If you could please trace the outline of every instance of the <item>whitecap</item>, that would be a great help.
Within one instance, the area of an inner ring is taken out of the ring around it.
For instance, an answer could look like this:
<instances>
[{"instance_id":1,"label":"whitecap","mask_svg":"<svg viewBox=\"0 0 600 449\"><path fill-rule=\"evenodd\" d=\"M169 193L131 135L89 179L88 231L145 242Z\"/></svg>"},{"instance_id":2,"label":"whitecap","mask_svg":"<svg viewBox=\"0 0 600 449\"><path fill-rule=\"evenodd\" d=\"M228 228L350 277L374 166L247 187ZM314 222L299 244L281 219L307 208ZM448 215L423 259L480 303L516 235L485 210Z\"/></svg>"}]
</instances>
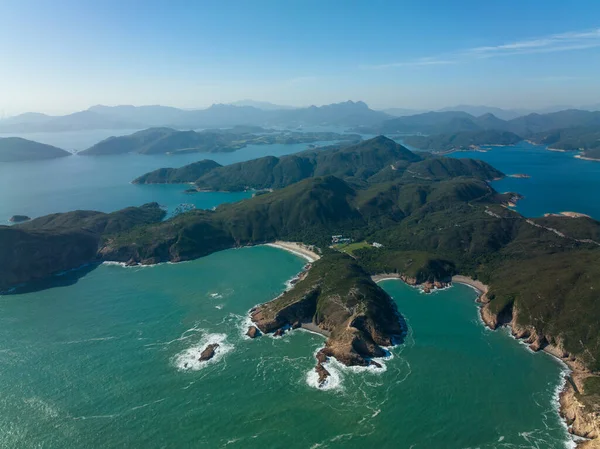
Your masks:
<instances>
[{"instance_id":1,"label":"whitecap","mask_svg":"<svg viewBox=\"0 0 600 449\"><path fill-rule=\"evenodd\" d=\"M227 334L213 334L205 334L198 343L176 355L173 361L174 365L181 371L198 371L209 365L217 363L228 353L234 349L234 346L226 342L227 338ZM209 344L216 344L220 345L215 350L215 354L209 361L200 362L199 359L202 352Z\"/></svg>"},{"instance_id":2,"label":"whitecap","mask_svg":"<svg viewBox=\"0 0 600 449\"><path fill-rule=\"evenodd\" d=\"M306 381L309 386L322 390L329 390L342 389L342 381L346 374L369 373L379 375L387 371L387 366L385 362L390 360L394 357L387 346L383 348L386 352L386 356L373 358L368 360L377 361L381 366L380 368L373 365L365 366L346 366L333 357L329 357L326 362L321 365L331 374L320 387L319 385L318 374L313 367L307 374ZM314 353L315 357L322 348L318 348Z\"/></svg>"}]
</instances>

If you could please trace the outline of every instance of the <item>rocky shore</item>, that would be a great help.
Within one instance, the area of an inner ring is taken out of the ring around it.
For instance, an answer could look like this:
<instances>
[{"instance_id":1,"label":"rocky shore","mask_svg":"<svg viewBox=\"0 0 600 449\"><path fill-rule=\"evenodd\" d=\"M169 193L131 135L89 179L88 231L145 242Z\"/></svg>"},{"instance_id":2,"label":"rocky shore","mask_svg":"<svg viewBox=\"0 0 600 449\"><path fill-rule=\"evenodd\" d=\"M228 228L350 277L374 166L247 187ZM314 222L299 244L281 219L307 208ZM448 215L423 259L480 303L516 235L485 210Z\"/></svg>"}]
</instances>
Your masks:
<instances>
[{"instance_id":1,"label":"rocky shore","mask_svg":"<svg viewBox=\"0 0 600 449\"><path fill-rule=\"evenodd\" d=\"M584 380L597 375L584 368L584 364L565 350L561 341L548 335L539 335L533 327L518 325L518 309L513 306L511 310L498 313L493 312L489 306L490 302L487 296L489 287L481 282L465 276L453 276L453 282L466 284L478 290L479 294L477 301L480 305L480 316L485 325L494 331L501 326L508 326L514 338L525 341L531 350L536 352L542 350L558 359L567 365L570 371L565 384L559 396L560 415L565 419L570 433L591 440L580 442L577 447L583 449L600 449L600 410L595 410L583 403L581 394L584 390Z\"/></svg>"},{"instance_id":2,"label":"rocky shore","mask_svg":"<svg viewBox=\"0 0 600 449\"><path fill-rule=\"evenodd\" d=\"M414 278L398 273L382 273L371 276L371 279L376 283L386 280L393 279L399 279L407 284L415 287L419 287L424 293L431 293L437 289L442 289L447 287L452 284L449 282L441 281L437 280L433 281L428 281L420 283Z\"/></svg>"},{"instance_id":3,"label":"rocky shore","mask_svg":"<svg viewBox=\"0 0 600 449\"><path fill-rule=\"evenodd\" d=\"M250 315L253 325L262 333L280 337L293 330L301 328L321 334L326 337L325 345L316 355L317 362L315 367L320 388L325 385L330 374L323 365L330 357L347 366L367 366L382 367L372 358L383 357L388 355L384 347L394 345L394 337L402 335L404 331L400 317L391 299L350 256L340 253L335 253L324 256L309 266L295 285L273 300L252 309Z\"/></svg>"}]
</instances>

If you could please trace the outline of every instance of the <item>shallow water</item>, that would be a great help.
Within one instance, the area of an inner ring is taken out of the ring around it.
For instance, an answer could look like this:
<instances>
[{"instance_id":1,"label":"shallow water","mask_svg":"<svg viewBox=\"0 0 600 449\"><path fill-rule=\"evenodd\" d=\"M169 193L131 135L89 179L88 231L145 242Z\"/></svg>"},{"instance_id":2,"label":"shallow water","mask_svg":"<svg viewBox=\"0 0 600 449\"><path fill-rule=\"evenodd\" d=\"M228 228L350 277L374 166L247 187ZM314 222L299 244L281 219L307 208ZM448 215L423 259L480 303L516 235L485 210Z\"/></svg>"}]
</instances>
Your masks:
<instances>
[{"instance_id":1,"label":"shallow water","mask_svg":"<svg viewBox=\"0 0 600 449\"><path fill-rule=\"evenodd\" d=\"M70 285L0 298L0 429L0 447L95 448L228 447L311 448L467 448L560 448L565 446L566 432L556 412L553 395L560 380L561 365L545 354L532 354L504 332L489 332L478 322L474 291L461 285L427 296L395 280L380 284L394 297L410 328L405 342L393 349L382 373L330 366L336 381L325 391L314 388L310 378L315 363L314 354L323 344L323 337L299 330L280 338L262 337L253 341L244 336L248 308L277 296L306 261L283 251L265 246L224 251L192 262L130 268L104 264ZM191 355L197 355L208 342L220 342L221 350L210 364L199 365Z\"/></svg>"}]
</instances>

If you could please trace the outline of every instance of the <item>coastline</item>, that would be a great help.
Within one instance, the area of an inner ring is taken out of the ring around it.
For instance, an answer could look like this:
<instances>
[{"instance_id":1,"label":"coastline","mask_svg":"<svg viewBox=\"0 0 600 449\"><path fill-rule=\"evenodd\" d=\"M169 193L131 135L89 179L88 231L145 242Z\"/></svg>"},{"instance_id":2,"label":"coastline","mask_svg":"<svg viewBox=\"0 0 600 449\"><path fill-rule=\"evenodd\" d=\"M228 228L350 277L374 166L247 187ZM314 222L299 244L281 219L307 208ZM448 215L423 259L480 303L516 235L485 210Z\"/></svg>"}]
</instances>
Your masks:
<instances>
[{"instance_id":1,"label":"coastline","mask_svg":"<svg viewBox=\"0 0 600 449\"><path fill-rule=\"evenodd\" d=\"M600 162L600 159L587 157L580 155L576 155L575 158L583 160L598 162Z\"/></svg>"},{"instance_id":2,"label":"coastline","mask_svg":"<svg viewBox=\"0 0 600 449\"><path fill-rule=\"evenodd\" d=\"M371 278L375 283L378 283L382 281L393 279L400 279L401 281L401 275L397 273L384 273L380 274L372 275Z\"/></svg>"},{"instance_id":3,"label":"coastline","mask_svg":"<svg viewBox=\"0 0 600 449\"><path fill-rule=\"evenodd\" d=\"M317 253L318 249L301 243L296 242L278 241L273 242L264 244L268 246L281 249L289 252L306 259L310 262L314 262L322 257Z\"/></svg>"},{"instance_id":4,"label":"coastline","mask_svg":"<svg viewBox=\"0 0 600 449\"><path fill-rule=\"evenodd\" d=\"M581 442L575 440L576 448L587 449L600 448L600 441L596 439L586 439L590 428L594 429L597 425L591 417L583 411L583 406L577 397L578 392L582 387L584 379L592 375L588 370L558 347L548 344L541 348L537 343L537 337L536 332L516 325L516 318L517 312L513 310L511 321L504 323L498 323L497 317L492 316L485 306L490 302L487 296L489 286L467 276L457 275L452 277L452 282L464 284L476 290L479 296L476 301L479 305L479 315L484 326L491 330L495 330L504 324L509 328L511 336L518 341L522 341L533 352L541 350L553 357L566 368L561 381L562 385L557 386L557 406L559 414L565 425L569 434L582 438Z\"/></svg>"}]
</instances>

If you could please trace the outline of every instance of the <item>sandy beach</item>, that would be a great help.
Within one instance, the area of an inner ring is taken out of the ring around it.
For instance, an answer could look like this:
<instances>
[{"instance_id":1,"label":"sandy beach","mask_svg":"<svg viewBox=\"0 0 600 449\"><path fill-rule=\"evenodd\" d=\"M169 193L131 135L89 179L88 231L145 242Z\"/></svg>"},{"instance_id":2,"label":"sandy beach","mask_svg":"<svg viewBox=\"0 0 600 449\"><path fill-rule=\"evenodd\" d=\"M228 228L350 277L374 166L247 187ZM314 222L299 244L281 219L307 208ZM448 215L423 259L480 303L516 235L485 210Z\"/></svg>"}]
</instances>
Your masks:
<instances>
[{"instance_id":1,"label":"sandy beach","mask_svg":"<svg viewBox=\"0 0 600 449\"><path fill-rule=\"evenodd\" d=\"M401 274L395 273L381 273L383 274L378 274L371 276L371 279L376 283L386 280L395 279L400 279Z\"/></svg>"},{"instance_id":2,"label":"sandy beach","mask_svg":"<svg viewBox=\"0 0 600 449\"><path fill-rule=\"evenodd\" d=\"M475 280L469 277L460 275L456 275L452 277L452 283L459 283L471 286L480 292L480 294L484 294L488 292L489 287L481 282L482 281Z\"/></svg>"},{"instance_id":3,"label":"sandy beach","mask_svg":"<svg viewBox=\"0 0 600 449\"><path fill-rule=\"evenodd\" d=\"M271 243L267 243L266 245L269 246L282 249L295 254L304 258L311 262L318 260L321 256L316 252L316 248L296 242L276 241Z\"/></svg>"}]
</instances>

